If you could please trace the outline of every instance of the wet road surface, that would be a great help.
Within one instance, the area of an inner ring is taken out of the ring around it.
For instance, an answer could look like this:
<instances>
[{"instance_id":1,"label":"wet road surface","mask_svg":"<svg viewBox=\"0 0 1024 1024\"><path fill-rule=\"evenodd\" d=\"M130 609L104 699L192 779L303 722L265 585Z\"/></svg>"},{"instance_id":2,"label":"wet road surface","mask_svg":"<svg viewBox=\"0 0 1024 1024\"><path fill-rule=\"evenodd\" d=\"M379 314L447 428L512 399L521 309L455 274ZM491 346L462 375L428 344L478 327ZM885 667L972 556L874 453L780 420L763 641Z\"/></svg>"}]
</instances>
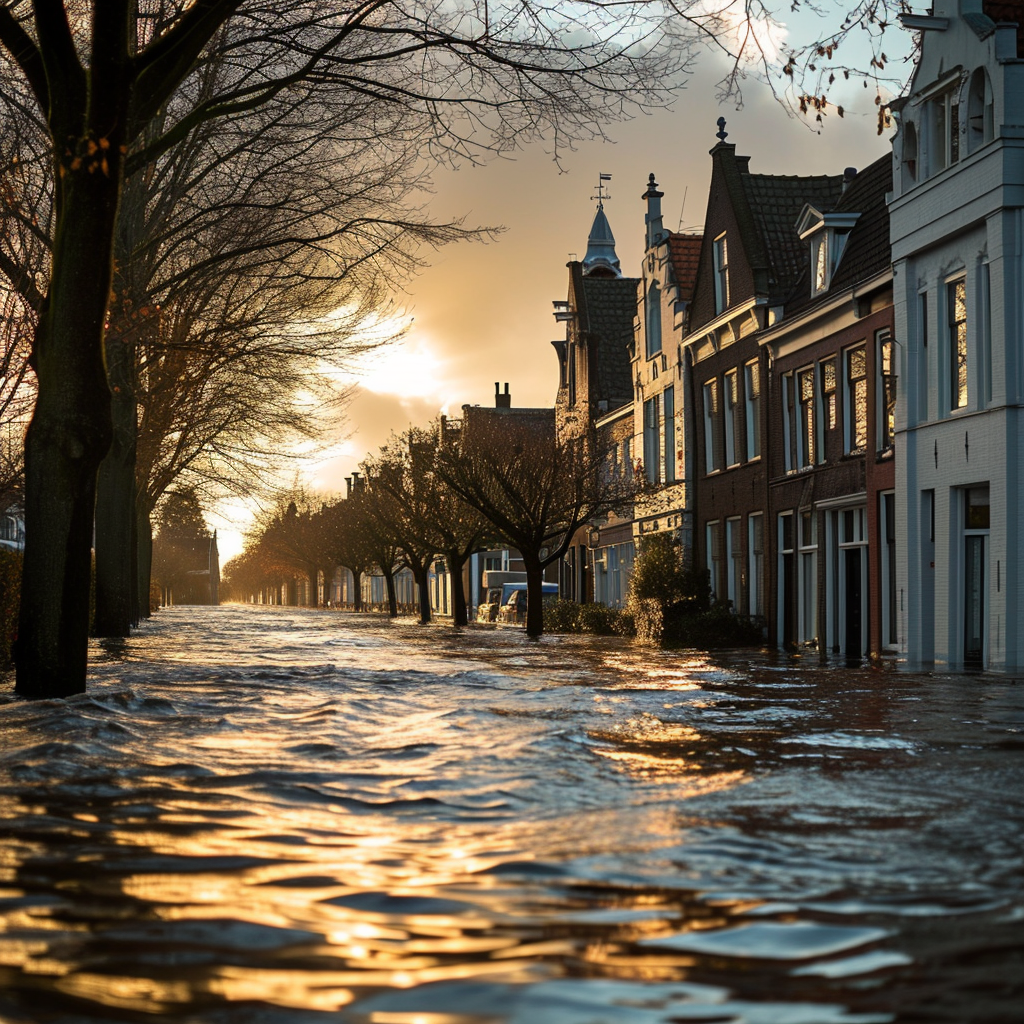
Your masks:
<instances>
[{"instance_id":1,"label":"wet road surface","mask_svg":"<svg viewBox=\"0 0 1024 1024\"><path fill-rule=\"evenodd\" d=\"M198 1024L679 1024L865 1024L892 1021L1024 1021L1024 685L1000 678L926 676L873 668L822 668L809 659L654 651L617 639L550 637L531 643L518 630L453 630L328 612L230 607L165 609L125 644L95 647L89 693L65 702L15 702L10 680L0 690L0 1020L11 1024L134 1021Z\"/></svg>"}]
</instances>

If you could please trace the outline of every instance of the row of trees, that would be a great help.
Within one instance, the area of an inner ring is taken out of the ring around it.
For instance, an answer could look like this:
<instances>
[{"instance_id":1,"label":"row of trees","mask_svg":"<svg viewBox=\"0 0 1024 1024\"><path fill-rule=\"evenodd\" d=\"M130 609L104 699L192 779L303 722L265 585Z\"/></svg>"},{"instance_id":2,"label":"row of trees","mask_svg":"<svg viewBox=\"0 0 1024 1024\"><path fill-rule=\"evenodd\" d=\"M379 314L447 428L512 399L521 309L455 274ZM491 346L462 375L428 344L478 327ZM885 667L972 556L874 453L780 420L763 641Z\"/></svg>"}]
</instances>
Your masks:
<instances>
[{"instance_id":1,"label":"row of trees","mask_svg":"<svg viewBox=\"0 0 1024 1024\"><path fill-rule=\"evenodd\" d=\"M461 225L434 225L409 202L431 161L474 161L544 137L559 151L633 110L668 102L700 45L726 52L733 61L725 92L773 48L760 49L773 17L762 0L673 0L665 5L636 0L523 1L356 0L342 7L328 0L0 0L0 305L14 327L1 338L18 365L4 366L5 380L26 381L32 414L25 437L24 494L27 539L19 634L17 692L32 697L62 696L85 689L91 539L97 546L96 628L107 635L124 635L146 604L151 512L173 480L218 491L237 487L239 461L259 466L316 421L292 401L329 385L320 361L350 354L368 314L383 302L382 278L415 262L418 245L464 236ZM863 10L870 25L885 25L891 0L862 0L827 45L805 48L810 71L823 67ZM785 72L804 66L799 53L789 53Z\"/></svg>"},{"instance_id":2,"label":"row of trees","mask_svg":"<svg viewBox=\"0 0 1024 1024\"><path fill-rule=\"evenodd\" d=\"M319 503L302 494L271 515L248 539L245 551L224 568L232 594L244 598L281 585L289 576L306 575L311 595L317 595L319 574L329 581L336 565L345 566L354 577L356 609L360 609L360 577L372 570L385 577L390 615L398 615L394 578L401 567L410 569L418 589L421 622L431 620L427 575L434 558L443 556L451 574L454 624L467 623L467 602L463 587L463 569L473 552L504 544L520 551L527 574L527 633L538 636L543 630L542 580L545 568L563 557L575 532L586 523L628 505L633 497L633 481L609 472L609 461L595 436L556 439L552 421L491 414L474 417L472 424L438 421L426 430L411 429L384 446L375 458L368 459L347 498Z\"/></svg>"}]
</instances>

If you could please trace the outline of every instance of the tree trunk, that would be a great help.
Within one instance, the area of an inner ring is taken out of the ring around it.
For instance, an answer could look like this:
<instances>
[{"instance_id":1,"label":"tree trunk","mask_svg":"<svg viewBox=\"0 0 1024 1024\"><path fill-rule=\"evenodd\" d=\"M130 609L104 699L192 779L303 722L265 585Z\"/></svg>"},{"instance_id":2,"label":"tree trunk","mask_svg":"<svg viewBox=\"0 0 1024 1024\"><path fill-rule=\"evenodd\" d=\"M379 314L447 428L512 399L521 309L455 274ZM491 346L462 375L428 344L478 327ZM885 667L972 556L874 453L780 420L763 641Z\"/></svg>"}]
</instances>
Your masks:
<instances>
[{"instance_id":1,"label":"tree trunk","mask_svg":"<svg viewBox=\"0 0 1024 1024\"><path fill-rule=\"evenodd\" d=\"M363 605L361 588L362 570L352 570L353 584L353 603L355 612L363 612Z\"/></svg>"},{"instance_id":2,"label":"tree trunk","mask_svg":"<svg viewBox=\"0 0 1024 1024\"><path fill-rule=\"evenodd\" d=\"M135 617L133 602L133 542L135 511L135 480L137 413L133 382L135 353L133 345L120 334L110 334L106 342L107 376L112 392L113 443L98 473L95 527L96 557L96 600L93 632L96 637L128 637Z\"/></svg>"},{"instance_id":3,"label":"tree trunk","mask_svg":"<svg viewBox=\"0 0 1024 1024\"><path fill-rule=\"evenodd\" d=\"M309 590L309 606L315 608L319 608L319 571L316 567L307 571Z\"/></svg>"},{"instance_id":4,"label":"tree trunk","mask_svg":"<svg viewBox=\"0 0 1024 1024\"><path fill-rule=\"evenodd\" d=\"M540 564L524 557L524 564L527 577L527 600L526 631L527 635L538 637L543 634L543 569Z\"/></svg>"},{"instance_id":5,"label":"tree trunk","mask_svg":"<svg viewBox=\"0 0 1024 1024\"><path fill-rule=\"evenodd\" d=\"M468 624L468 612L463 579L463 569L465 562L460 551L448 551L446 555L449 567L452 589L452 609L454 626L464 626Z\"/></svg>"},{"instance_id":6,"label":"tree trunk","mask_svg":"<svg viewBox=\"0 0 1024 1024\"><path fill-rule=\"evenodd\" d=\"M398 618L398 612L396 591L394 573L388 570L382 570L385 580L388 602L389 618Z\"/></svg>"},{"instance_id":7,"label":"tree trunk","mask_svg":"<svg viewBox=\"0 0 1024 1024\"><path fill-rule=\"evenodd\" d=\"M119 189L118 176L78 169L66 173L54 238L50 290L36 330L32 358L38 384L36 405L26 439L26 538L17 653L17 694L31 698L65 697L86 690L91 556L97 470L111 443L110 397L103 362L103 333L112 275L112 248ZM62 155L59 170L68 171Z\"/></svg>"},{"instance_id":8,"label":"tree trunk","mask_svg":"<svg viewBox=\"0 0 1024 1024\"><path fill-rule=\"evenodd\" d=\"M150 594L151 584L153 535L150 514L137 506L136 525L137 581L136 585L137 597L136 611L138 620L149 618L152 610Z\"/></svg>"},{"instance_id":9,"label":"tree trunk","mask_svg":"<svg viewBox=\"0 0 1024 1024\"><path fill-rule=\"evenodd\" d=\"M421 624L429 624L432 616L430 604L428 572L427 566L420 567L411 567L417 587L420 616L419 620Z\"/></svg>"}]
</instances>

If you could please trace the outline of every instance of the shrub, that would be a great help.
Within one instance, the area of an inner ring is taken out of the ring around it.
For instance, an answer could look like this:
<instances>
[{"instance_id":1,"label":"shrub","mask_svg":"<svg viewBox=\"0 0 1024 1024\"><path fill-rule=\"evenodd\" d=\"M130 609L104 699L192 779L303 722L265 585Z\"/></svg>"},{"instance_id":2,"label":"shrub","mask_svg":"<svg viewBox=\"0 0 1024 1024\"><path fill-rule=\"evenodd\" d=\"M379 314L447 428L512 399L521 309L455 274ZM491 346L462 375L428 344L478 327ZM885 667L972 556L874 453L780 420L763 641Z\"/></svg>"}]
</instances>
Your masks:
<instances>
[{"instance_id":1,"label":"shrub","mask_svg":"<svg viewBox=\"0 0 1024 1024\"><path fill-rule=\"evenodd\" d=\"M566 600L559 600L546 605L544 611L544 627L547 632L560 633L572 633L578 631L577 627L580 605L574 602Z\"/></svg>"},{"instance_id":2,"label":"shrub","mask_svg":"<svg viewBox=\"0 0 1024 1024\"><path fill-rule=\"evenodd\" d=\"M685 646L705 649L762 644L763 638L761 625L733 614L726 602L711 603L710 575L706 569L683 566L679 542L670 533L650 535L642 540L630 584L630 609L634 616L636 631L642 639L668 646Z\"/></svg>"},{"instance_id":3,"label":"shrub","mask_svg":"<svg viewBox=\"0 0 1024 1024\"><path fill-rule=\"evenodd\" d=\"M19 611L22 558L21 553L4 547L0 547L0 666L6 667L10 664L12 656L12 645L17 633L17 624Z\"/></svg>"},{"instance_id":4,"label":"shrub","mask_svg":"<svg viewBox=\"0 0 1024 1024\"><path fill-rule=\"evenodd\" d=\"M554 633L583 633L601 635L633 636L635 631L632 613L596 603L579 604L571 601L561 600L545 607L545 630Z\"/></svg>"},{"instance_id":5,"label":"shrub","mask_svg":"<svg viewBox=\"0 0 1024 1024\"><path fill-rule=\"evenodd\" d=\"M577 628L579 632L603 635L612 635L616 632L614 627L619 615L618 610L598 603L588 603L580 605L577 621Z\"/></svg>"}]
</instances>

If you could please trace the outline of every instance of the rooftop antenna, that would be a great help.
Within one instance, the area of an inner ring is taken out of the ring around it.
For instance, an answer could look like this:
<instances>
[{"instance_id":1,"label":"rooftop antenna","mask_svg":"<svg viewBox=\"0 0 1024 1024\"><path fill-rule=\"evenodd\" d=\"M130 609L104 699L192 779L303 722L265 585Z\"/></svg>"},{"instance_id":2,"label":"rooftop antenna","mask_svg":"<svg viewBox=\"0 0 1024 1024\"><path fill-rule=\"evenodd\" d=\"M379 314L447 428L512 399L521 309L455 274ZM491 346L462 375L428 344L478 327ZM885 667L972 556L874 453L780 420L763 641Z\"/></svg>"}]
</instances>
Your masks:
<instances>
[{"instance_id":1,"label":"rooftop antenna","mask_svg":"<svg viewBox=\"0 0 1024 1024\"><path fill-rule=\"evenodd\" d=\"M599 172L599 183L597 187L597 195L591 197L592 200L597 200L599 204L599 209L603 209L603 200L612 198L604 189L604 183L611 180L612 176L610 173Z\"/></svg>"},{"instance_id":2,"label":"rooftop antenna","mask_svg":"<svg viewBox=\"0 0 1024 1024\"><path fill-rule=\"evenodd\" d=\"M688 192L688 184L684 189L684 195L680 211L679 221L677 229L677 233L681 233L683 226L683 217L685 208L685 204Z\"/></svg>"}]
</instances>

